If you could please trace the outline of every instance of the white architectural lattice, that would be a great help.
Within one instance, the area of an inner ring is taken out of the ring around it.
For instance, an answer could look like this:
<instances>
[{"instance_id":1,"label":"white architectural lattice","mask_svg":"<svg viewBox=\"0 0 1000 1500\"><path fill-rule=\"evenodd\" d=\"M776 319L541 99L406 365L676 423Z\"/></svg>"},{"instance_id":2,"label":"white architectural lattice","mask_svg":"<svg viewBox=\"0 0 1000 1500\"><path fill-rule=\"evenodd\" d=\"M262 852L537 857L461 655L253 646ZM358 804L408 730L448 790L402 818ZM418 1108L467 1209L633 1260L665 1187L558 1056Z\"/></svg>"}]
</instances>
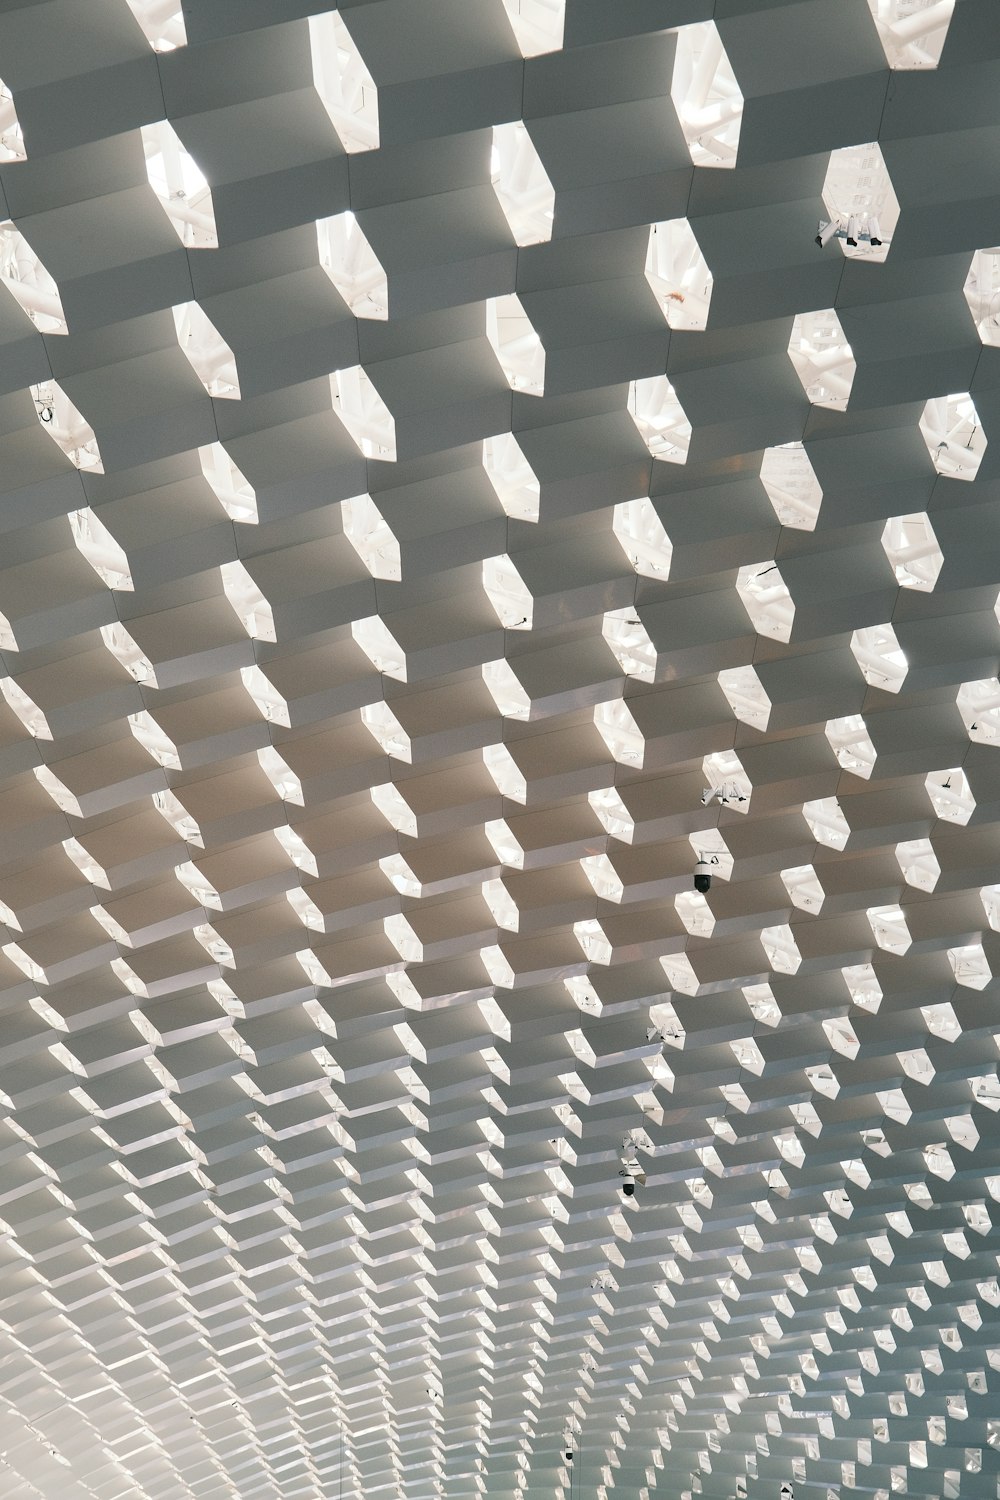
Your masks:
<instances>
[{"instance_id":1,"label":"white architectural lattice","mask_svg":"<svg viewBox=\"0 0 1000 1500\"><path fill-rule=\"evenodd\" d=\"M0 530L0 1498L29 1500L1000 1500L998 1055L1000 682L996 501L1000 290L993 106L1000 28L982 1L350 0L63 0L0 6ZM814 245L818 213L844 223L838 247Z\"/></svg>"}]
</instances>

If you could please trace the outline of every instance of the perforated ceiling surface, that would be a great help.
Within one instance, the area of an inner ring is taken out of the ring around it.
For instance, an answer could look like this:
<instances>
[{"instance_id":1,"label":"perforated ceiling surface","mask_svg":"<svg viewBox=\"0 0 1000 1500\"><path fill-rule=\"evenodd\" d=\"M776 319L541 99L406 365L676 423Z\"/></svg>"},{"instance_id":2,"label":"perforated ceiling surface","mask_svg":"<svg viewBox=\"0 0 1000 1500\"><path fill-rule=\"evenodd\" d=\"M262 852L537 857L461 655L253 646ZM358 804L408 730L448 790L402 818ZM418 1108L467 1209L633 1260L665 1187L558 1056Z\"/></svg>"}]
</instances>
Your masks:
<instances>
[{"instance_id":1,"label":"perforated ceiling surface","mask_svg":"<svg viewBox=\"0 0 1000 1500\"><path fill-rule=\"evenodd\" d=\"M0 0L0 525L0 1489L5 1500L403 1500L504 1496L987 1500L1000 1494L997 997L1000 968L1000 654L1000 13L990 0L346 0L337 14L294 0Z\"/></svg>"}]
</instances>

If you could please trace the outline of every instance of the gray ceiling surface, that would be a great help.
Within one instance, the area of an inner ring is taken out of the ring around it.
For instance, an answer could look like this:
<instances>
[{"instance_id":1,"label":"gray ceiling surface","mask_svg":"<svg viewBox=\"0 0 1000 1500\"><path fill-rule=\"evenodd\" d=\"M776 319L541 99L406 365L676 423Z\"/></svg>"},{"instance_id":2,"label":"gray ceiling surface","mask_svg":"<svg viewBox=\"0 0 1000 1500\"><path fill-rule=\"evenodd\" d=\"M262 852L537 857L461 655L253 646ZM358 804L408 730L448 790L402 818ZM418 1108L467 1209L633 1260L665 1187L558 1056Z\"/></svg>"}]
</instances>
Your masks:
<instances>
[{"instance_id":1,"label":"gray ceiling surface","mask_svg":"<svg viewBox=\"0 0 1000 1500\"><path fill-rule=\"evenodd\" d=\"M996 0L343 0L0 0L0 1495L3 1500L856 1500L995 1500L1000 1494L1000 1009L1000 6Z\"/></svg>"}]
</instances>

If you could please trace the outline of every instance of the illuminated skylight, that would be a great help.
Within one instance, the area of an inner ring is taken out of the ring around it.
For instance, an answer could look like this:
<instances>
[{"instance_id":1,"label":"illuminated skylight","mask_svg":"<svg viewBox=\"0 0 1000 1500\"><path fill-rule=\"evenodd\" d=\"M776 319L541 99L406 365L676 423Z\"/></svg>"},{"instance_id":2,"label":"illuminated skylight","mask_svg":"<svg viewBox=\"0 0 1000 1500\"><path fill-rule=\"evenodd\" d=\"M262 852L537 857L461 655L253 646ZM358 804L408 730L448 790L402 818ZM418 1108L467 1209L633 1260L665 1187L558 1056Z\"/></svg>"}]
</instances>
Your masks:
<instances>
[{"instance_id":1,"label":"illuminated skylight","mask_svg":"<svg viewBox=\"0 0 1000 1500\"><path fill-rule=\"evenodd\" d=\"M920 429L935 468L942 476L970 482L975 479L987 445L987 439L971 396L967 392L933 399L926 403L920 421Z\"/></svg>"},{"instance_id":2,"label":"illuminated skylight","mask_svg":"<svg viewBox=\"0 0 1000 1500\"><path fill-rule=\"evenodd\" d=\"M646 279L656 295L666 320L671 328L700 330L707 326L713 283L713 277L688 219L680 218L651 225L645 272Z\"/></svg>"},{"instance_id":3,"label":"illuminated skylight","mask_svg":"<svg viewBox=\"0 0 1000 1500\"><path fill-rule=\"evenodd\" d=\"M240 399L239 377L233 352L197 301L173 306L172 311L179 345L209 395L218 399Z\"/></svg>"},{"instance_id":4,"label":"illuminated skylight","mask_svg":"<svg viewBox=\"0 0 1000 1500\"><path fill-rule=\"evenodd\" d=\"M551 240L555 207L555 192L528 131L522 120L495 126L493 130L490 169L492 186L517 244L526 246Z\"/></svg>"},{"instance_id":5,"label":"illuminated skylight","mask_svg":"<svg viewBox=\"0 0 1000 1500\"><path fill-rule=\"evenodd\" d=\"M815 529L822 500L822 491L803 443L793 442L781 446L765 448L762 459L760 477L775 513L782 525L809 531Z\"/></svg>"},{"instance_id":6,"label":"illuminated skylight","mask_svg":"<svg viewBox=\"0 0 1000 1500\"><path fill-rule=\"evenodd\" d=\"M203 474L226 513L232 520L244 524L257 524L258 517L255 491L229 455L221 443L217 442L198 449L198 455Z\"/></svg>"},{"instance_id":7,"label":"illuminated skylight","mask_svg":"<svg viewBox=\"0 0 1000 1500\"><path fill-rule=\"evenodd\" d=\"M355 153L377 149L380 143L377 88L341 14L333 10L308 16L314 85L346 152Z\"/></svg>"},{"instance_id":8,"label":"illuminated skylight","mask_svg":"<svg viewBox=\"0 0 1000 1500\"><path fill-rule=\"evenodd\" d=\"M24 161L26 154L23 136L12 94L7 85L0 79L0 162Z\"/></svg>"},{"instance_id":9,"label":"illuminated skylight","mask_svg":"<svg viewBox=\"0 0 1000 1500\"><path fill-rule=\"evenodd\" d=\"M882 152L877 141L833 150L821 193L830 223L838 226L834 237L842 252L850 259L879 263L886 259L899 217L899 206Z\"/></svg>"},{"instance_id":10,"label":"illuminated skylight","mask_svg":"<svg viewBox=\"0 0 1000 1500\"><path fill-rule=\"evenodd\" d=\"M684 464L687 460L692 430L672 384L665 375L633 381L629 389L628 411L653 457L672 463Z\"/></svg>"},{"instance_id":11,"label":"illuminated skylight","mask_svg":"<svg viewBox=\"0 0 1000 1500\"><path fill-rule=\"evenodd\" d=\"M356 317L384 320L388 317L389 292L386 274L359 225L353 211L346 212L317 221L316 225L320 262L340 294Z\"/></svg>"},{"instance_id":12,"label":"illuminated skylight","mask_svg":"<svg viewBox=\"0 0 1000 1500\"><path fill-rule=\"evenodd\" d=\"M887 624L863 628L854 632L851 639L851 650L867 682L887 692L899 692L904 683L908 667L906 659L891 624Z\"/></svg>"},{"instance_id":13,"label":"illuminated skylight","mask_svg":"<svg viewBox=\"0 0 1000 1500\"><path fill-rule=\"evenodd\" d=\"M539 518L540 484L514 434L505 433L483 440L483 466L506 515L522 520L537 522Z\"/></svg>"},{"instance_id":14,"label":"illuminated skylight","mask_svg":"<svg viewBox=\"0 0 1000 1500\"><path fill-rule=\"evenodd\" d=\"M854 357L834 309L825 310L797 315L794 321L788 352L796 372L810 401L815 405L838 409L846 409L856 370Z\"/></svg>"},{"instance_id":15,"label":"illuminated skylight","mask_svg":"<svg viewBox=\"0 0 1000 1500\"><path fill-rule=\"evenodd\" d=\"M126 553L95 512L88 507L69 513L69 519L74 541L78 549L109 588L132 591L134 586Z\"/></svg>"},{"instance_id":16,"label":"illuminated skylight","mask_svg":"<svg viewBox=\"0 0 1000 1500\"><path fill-rule=\"evenodd\" d=\"M364 456L385 461L396 461L395 421L363 366L358 365L334 372L331 377L332 397L334 410Z\"/></svg>"},{"instance_id":17,"label":"illuminated skylight","mask_svg":"<svg viewBox=\"0 0 1000 1500\"><path fill-rule=\"evenodd\" d=\"M930 69L938 66L954 9L955 0L867 0L890 67L901 70Z\"/></svg>"},{"instance_id":18,"label":"illuminated skylight","mask_svg":"<svg viewBox=\"0 0 1000 1500\"><path fill-rule=\"evenodd\" d=\"M151 46L157 52L170 52L187 44L187 38L183 10L179 0L125 0Z\"/></svg>"},{"instance_id":19,"label":"illuminated skylight","mask_svg":"<svg viewBox=\"0 0 1000 1500\"><path fill-rule=\"evenodd\" d=\"M1000 247L977 250L974 254L964 288L964 294L983 343L990 346L1000 346Z\"/></svg>"},{"instance_id":20,"label":"illuminated skylight","mask_svg":"<svg viewBox=\"0 0 1000 1500\"><path fill-rule=\"evenodd\" d=\"M900 586L925 592L933 591L943 565L944 559L930 520L925 512L890 518L882 534L882 545Z\"/></svg>"},{"instance_id":21,"label":"illuminated skylight","mask_svg":"<svg viewBox=\"0 0 1000 1500\"><path fill-rule=\"evenodd\" d=\"M168 120L140 127L149 182L183 244L192 248L214 248L219 245L211 192L204 176Z\"/></svg>"},{"instance_id":22,"label":"illuminated skylight","mask_svg":"<svg viewBox=\"0 0 1000 1500\"><path fill-rule=\"evenodd\" d=\"M511 389L539 397L544 394L545 350L518 297L513 294L486 300L486 328L487 336Z\"/></svg>"},{"instance_id":23,"label":"illuminated skylight","mask_svg":"<svg viewBox=\"0 0 1000 1500\"><path fill-rule=\"evenodd\" d=\"M795 606L777 563L764 563L746 565L739 570L736 583L736 590L755 630L760 634L785 642L790 639L795 612Z\"/></svg>"},{"instance_id":24,"label":"illuminated skylight","mask_svg":"<svg viewBox=\"0 0 1000 1500\"><path fill-rule=\"evenodd\" d=\"M531 57L558 50L562 47L566 0L502 0L523 57Z\"/></svg>"},{"instance_id":25,"label":"illuminated skylight","mask_svg":"<svg viewBox=\"0 0 1000 1500\"><path fill-rule=\"evenodd\" d=\"M679 122L695 167L735 167L743 112L743 97L714 20L681 26L677 32L676 53L670 91Z\"/></svg>"},{"instance_id":26,"label":"illuminated skylight","mask_svg":"<svg viewBox=\"0 0 1000 1500\"><path fill-rule=\"evenodd\" d=\"M0 279L41 333L65 334L68 330L58 287L24 237L13 223L0 224Z\"/></svg>"},{"instance_id":27,"label":"illuminated skylight","mask_svg":"<svg viewBox=\"0 0 1000 1500\"><path fill-rule=\"evenodd\" d=\"M104 471L96 436L93 430L62 388L52 379L44 384L32 387L31 392L39 422L46 433L78 469L99 473Z\"/></svg>"}]
</instances>

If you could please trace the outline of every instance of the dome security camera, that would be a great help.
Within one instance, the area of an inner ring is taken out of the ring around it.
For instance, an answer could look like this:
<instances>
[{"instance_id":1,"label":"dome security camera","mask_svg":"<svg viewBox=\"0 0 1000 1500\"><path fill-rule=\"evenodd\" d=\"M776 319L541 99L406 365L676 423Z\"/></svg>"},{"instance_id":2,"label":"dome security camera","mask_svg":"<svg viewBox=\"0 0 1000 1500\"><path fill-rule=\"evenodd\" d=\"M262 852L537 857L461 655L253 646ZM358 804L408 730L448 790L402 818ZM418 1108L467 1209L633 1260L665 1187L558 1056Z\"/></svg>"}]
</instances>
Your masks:
<instances>
[{"instance_id":1,"label":"dome security camera","mask_svg":"<svg viewBox=\"0 0 1000 1500\"><path fill-rule=\"evenodd\" d=\"M561 1458L566 1465L572 1465L574 1457L574 1452L572 1448L566 1447L561 1451Z\"/></svg>"},{"instance_id":2,"label":"dome security camera","mask_svg":"<svg viewBox=\"0 0 1000 1500\"><path fill-rule=\"evenodd\" d=\"M631 1172L623 1169L620 1174L621 1180L621 1190L623 1195L627 1198L631 1198L635 1196L636 1188L636 1179Z\"/></svg>"},{"instance_id":3,"label":"dome security camera","mask_svg":"<svg viewBox=\"0 0 1000 1500\"><path fill-rule=\"evenodd\" d=\"M700 857L695 866L693 881L695 890L704 895L710 890L712 881L711 864L704 857Z\"/></svg>"}]
</instances>

